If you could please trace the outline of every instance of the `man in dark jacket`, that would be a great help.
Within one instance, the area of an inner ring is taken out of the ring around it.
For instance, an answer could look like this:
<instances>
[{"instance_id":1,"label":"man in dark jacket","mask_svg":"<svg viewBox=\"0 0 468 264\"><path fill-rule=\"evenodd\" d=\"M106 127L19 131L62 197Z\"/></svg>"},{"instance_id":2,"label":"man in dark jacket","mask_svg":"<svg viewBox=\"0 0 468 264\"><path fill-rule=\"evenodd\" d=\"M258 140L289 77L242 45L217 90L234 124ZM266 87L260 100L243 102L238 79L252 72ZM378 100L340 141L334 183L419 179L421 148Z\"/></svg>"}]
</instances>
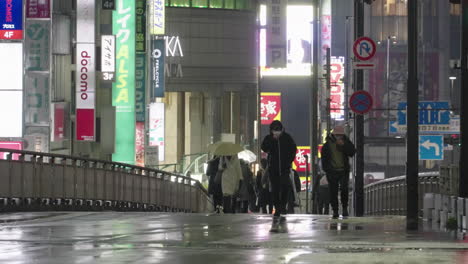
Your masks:
<instances>
[{"instance_id":1,"label":"man in dark jacket","mask_svg":"<svg viewBox=\"0 0 468 264\"><path fill-rule=\"evenodd\" d=\"M286 231L285 218L280 216L282 214L286 214L286 205L290 191L291 185L290 177L289 176L291 165L295 157L297 148L295 142L289 134L285 132L282 123L276 120L270 124L270 134L265 137L262 143L261 148L264 152L268 153L268 173L272 191L273 203L275 207L275 211L271 232Z\"/></svg>"},{"instance_id":2,"label":"man in dark jacket","mask_svg":"<svg viewBox=\"0 0 468 264\"><path fill-rule=\"evenodd\" d=\"M350 173L349 157L354 156L355 152L354 144L345 136L344 129L342 126L336 126L332 134L327 137L327 140L322 149L322 167L326 174L330 191L330 200L333 211L333 218L335 219L339 217L338 204L338 190L340 188L342 208L342 213L343 217L349 217L348 208L348 198L349 192L348 188L349 182L349 171Z\"/></svg>"}]
</instances>

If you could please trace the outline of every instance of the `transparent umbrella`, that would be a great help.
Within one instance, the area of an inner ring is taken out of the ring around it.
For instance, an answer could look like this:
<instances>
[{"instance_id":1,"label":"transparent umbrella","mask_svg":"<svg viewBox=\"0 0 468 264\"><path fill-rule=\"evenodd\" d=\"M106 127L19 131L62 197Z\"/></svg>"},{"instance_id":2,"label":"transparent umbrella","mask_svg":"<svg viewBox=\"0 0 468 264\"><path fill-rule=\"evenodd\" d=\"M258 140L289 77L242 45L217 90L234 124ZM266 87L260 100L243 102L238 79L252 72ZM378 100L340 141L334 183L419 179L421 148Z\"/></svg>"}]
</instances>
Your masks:
<instances>
[{"instance_id":1,"label":"transparent umbrella","mask_svg":"<svg viewBox=\"0 0 468 264\"><path fill-rule=\"evenodd\" d=\"M247 161L249 163L255 162L257 158L257 157L252 151L248 150L244 150L238 153L238 158Z\"/></svg>"}]
</instances>

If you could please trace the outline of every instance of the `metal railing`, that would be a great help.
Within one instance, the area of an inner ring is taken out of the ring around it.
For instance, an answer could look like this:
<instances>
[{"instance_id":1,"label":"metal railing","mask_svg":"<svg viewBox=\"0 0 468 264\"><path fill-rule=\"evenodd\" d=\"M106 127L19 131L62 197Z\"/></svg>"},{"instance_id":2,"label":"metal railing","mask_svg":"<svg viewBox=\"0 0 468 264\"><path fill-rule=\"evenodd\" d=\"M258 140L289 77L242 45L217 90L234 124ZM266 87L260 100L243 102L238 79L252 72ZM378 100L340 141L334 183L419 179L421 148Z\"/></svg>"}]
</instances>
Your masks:
<instances>
[{"instance_id":1,"label":"metal railing","mask_svg":"<svg viewBox=\"0 0 468 264\"><path fill-rule=\"evenodd\" d=\"M85 210L101 208L115 210L144 210L194 212L206 212L211 210L211 201L205 188L197 181L181 175L154 169L107 161L64 155L4 149L0 149L5 155L0 158L0 204L3 210L16 210L20 208L27 210L53 207L56 209Z\"/></svg>"},{"instance_id":2,"label":"metal railing","mask_svg":"<svg viewBox=\"0 0 468 264\"><path fill-rule=\"evenodd\" d=\"M387 179L364 186L365 200L365 215L406 215L406 176L395 177ZM423 199L425 193L439 193L439 172L419 173L419 186L418 193L419 197L418 202L420 210L420 214L422 215Z\"/></svg>"}]
</instances>

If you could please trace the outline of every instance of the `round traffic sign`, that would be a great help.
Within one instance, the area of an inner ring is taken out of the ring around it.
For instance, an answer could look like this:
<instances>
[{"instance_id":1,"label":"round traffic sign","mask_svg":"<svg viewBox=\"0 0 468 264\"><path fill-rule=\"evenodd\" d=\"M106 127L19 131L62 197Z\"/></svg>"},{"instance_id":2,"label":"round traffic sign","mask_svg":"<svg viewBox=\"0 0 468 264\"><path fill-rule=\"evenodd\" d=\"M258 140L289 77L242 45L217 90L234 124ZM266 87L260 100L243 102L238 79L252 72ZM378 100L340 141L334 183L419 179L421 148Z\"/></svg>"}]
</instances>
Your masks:
<instances>
[{"instance_id":1,"label":"round traffic sign","mask_svg":"<svg viewBox=\"0 0 468 264\"><path fill-rule=\"evenodd\" d=\"M365 61L370 59L375 55L376 51L376 46L375 42L371 39L367 37L362 37L357 39L354 43L353 48L353 52L356 57L360 60Z\"/></svg>"},{"instance_id":2,"label":"round traffic sign","mask_svg":"<svg viewBox=\"0 0 468 264\"><path fill-rule=\"evenodd\" d=\"M372 107L373 101L372 96L366 91L358 91L354 93L353 93L351 97L350 96L349 104L352 111L358 114L364 114L368 112Z\"/></svg>"}]
</instances>

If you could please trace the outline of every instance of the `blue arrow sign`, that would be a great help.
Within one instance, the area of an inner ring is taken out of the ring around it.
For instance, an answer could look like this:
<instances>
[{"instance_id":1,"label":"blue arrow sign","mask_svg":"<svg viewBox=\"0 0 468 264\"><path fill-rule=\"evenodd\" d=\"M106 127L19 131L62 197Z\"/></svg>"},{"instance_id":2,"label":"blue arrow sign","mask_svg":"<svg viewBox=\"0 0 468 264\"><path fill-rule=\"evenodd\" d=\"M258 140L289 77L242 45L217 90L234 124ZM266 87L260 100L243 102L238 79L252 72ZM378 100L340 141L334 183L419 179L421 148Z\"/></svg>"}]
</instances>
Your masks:
<instances>
[{"instance_id":1,"label":"blue arrow sign","mask_svg":"<svg viewBox=\"0 0 468 264\"><path fill-rule=\"evenodd\" d=\"M419 125L450 125L450 106L448 102L437 102L428 101L424 102L419 102ZM407 125L406 118L406 112L407 102L400 102L398 106L398 125Z\"/></svg>"},{"instance_id":2,"label":"blue arrow sign","mask_svg":"<svg viewBox=\"0 0 468 264\"><path fill-rule=\"evenodd\" d=\"M419 160L442 160L444 159L444 155L443 136L441 135L423 135L419 136Z\"/></svg>"}]
</instances>

